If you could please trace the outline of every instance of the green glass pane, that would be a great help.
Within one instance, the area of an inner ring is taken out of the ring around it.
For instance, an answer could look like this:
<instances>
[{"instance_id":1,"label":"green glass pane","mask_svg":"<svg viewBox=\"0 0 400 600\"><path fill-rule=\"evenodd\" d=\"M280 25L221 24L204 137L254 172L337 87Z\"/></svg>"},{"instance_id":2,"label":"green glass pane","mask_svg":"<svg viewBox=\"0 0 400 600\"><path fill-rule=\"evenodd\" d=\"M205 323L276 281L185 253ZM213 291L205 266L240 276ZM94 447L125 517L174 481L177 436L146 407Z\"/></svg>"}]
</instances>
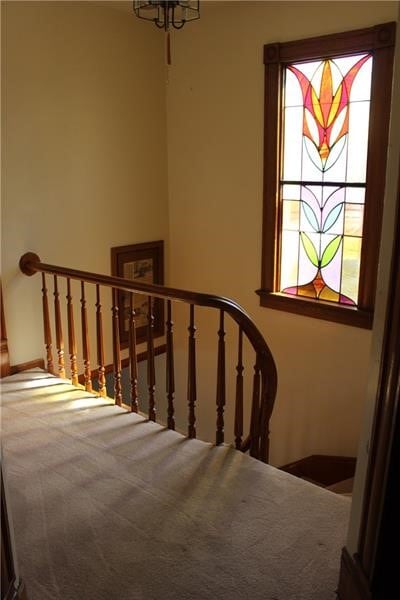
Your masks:
<instances>
[{"instance_id":1,"label":"green glass pane","mask_svg":"<svg viewBox=\"0 0 400 600\"><path fill-rule=\"evenodd\" d=\"M327 246L324 251L322 256L321 263L321 268L326 266L332 261L336 254L339 248L342 238L341 236L336 236Z\"/></svg>"},{"instance_id":2,"label":"green glass pane","mask_svg":"<svg viewBox=\"0 0 400 600\"><path fill-rule=\"evenodd\" d=\"M314 266L318 266L319 264L317 252L311 239L303 232L300 233L302 243L307 256L311 262Z\"/></svg>"}]
</instances>

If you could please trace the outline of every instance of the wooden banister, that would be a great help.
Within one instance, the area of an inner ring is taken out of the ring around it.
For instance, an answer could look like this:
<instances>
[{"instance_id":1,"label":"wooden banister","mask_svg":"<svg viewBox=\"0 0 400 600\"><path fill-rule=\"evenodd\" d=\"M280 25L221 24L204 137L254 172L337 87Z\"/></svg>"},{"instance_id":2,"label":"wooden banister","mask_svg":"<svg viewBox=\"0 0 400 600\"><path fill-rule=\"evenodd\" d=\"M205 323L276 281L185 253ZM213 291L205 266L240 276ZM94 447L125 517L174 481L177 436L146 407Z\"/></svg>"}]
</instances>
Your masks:
<instances>
[{"instance_id":1,"label":"wooden banister","mask_svg":"<svg viewBox=\"0 0 400 600\"><path fill-rule=\"evenodd\" d=\"M277 387L277 374L274 360L270 350L261 333L246 312L234 301L224 297L185 290L74 269L43 263L38 255L30 252L23 255L20 260L20 268L23 273L29 276L39 272L91 284L113 288L113 336L115 376L115 399L117 404L122 403L121 380L121 366L118 322L122 315L118 315L117 291L142 294L149 298L148 331L148 365L149 419L155 419L155 399L154 347L152 329L154 318L152 306L153 298L167 299L168 316L167 321L167 369L168 427L174 428L174 415L173 400L174 390L172 328L170 300L188 303L192 307L197 306L214 308L220 310L219 346L219 363L217 409L217 443L223 442L223 415L225 400L225 346L224 315L228 315L239 325L240 331L239 345L235 427L236 444L242 450L250 449L251 455L266 462L268 458L268 426L274 403ZM256 354L254 377L250 435L242 442L243 415L242 340L243 334L248 339ZM192 414L191 432L195 434L193 414ZM131 373L131 379L134 386L135 374L133 369ZM130 319L133 326L134 316L131 312ZM135 404L135 390L132 399ZM191 335L194 341L194 330Z\"/></svg>"}]
</instances>

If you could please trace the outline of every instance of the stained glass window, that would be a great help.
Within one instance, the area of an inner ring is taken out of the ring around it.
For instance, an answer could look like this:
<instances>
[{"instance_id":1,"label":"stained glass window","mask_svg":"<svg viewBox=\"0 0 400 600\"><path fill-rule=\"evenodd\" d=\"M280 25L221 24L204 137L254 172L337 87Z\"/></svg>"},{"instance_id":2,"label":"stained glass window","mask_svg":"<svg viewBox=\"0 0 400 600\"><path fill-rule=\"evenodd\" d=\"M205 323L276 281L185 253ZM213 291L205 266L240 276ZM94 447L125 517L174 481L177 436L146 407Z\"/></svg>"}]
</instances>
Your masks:
<instances>
[{"instance_id":1,"label":"stained glass window","mask_svg":"<svg viewBox=\"0 0 400 600\"><path fill-rule=\"evenodd\" d=\"M257 291L262 306L368 328L372 326L377 276L384 193L396 23L384 23L370 28L281 43L270 43L264 46L265 82L263 227L261 288Z\"/></svg>"},{"instance_id":2,"label":"stained glass window","mask_svg":"<svg viewBox=\"0 0 400 600\"><path fill-rule=\"evenodd\" d=\"M282 221L279 292L348 305L357 305L361 256L365 193L372 64L373 56L366 54L286 65L283 74L283 128L282 132L283 152L282 177L280 183L280 198Z\"/></svg>"}]
</instances>

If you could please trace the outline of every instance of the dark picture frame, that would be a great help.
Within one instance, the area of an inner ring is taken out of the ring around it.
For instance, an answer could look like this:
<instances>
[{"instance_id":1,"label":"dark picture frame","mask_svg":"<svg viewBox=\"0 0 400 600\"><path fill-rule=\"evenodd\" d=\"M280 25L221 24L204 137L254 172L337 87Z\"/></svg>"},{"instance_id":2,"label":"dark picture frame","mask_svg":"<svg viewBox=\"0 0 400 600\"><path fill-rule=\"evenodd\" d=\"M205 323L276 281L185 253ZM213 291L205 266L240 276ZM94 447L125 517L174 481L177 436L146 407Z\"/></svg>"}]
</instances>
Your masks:
<instances>
[{"instance_id":1,"label":"dark picture frame","mask_svg":"<svg viewBox=\"0 0 400 600\"><path fill-rule=\"evenodd\" d=\"M138 281L142 283L152 283L164 285L164 241L158 241L141 243L111 248L111 275ZM141 294L134 293L134 305L136 316L136 339L139 344L147 340L148 320L148 297ZM128 317L129 313L129 292L118 291L118 295L120 346L124 348L128 347L129 339ZM153 298L154 327L153 332L154 338L164 336L164 303L162 299Z\"/></svg>"}]
</instances>

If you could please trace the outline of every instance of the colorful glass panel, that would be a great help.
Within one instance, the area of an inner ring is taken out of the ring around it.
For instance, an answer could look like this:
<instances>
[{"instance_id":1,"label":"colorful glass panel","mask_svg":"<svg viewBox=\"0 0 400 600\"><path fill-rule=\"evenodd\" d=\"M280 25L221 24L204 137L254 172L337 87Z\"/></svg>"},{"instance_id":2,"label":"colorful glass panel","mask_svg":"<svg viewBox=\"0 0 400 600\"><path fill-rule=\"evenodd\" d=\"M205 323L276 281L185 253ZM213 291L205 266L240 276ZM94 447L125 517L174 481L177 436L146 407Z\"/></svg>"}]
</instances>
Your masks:
<instances>
[{"instance_id":1,"label":"colorful glass panel","mask_svg":"<svg viewBox=\"0 0 400 600\"><path fill-rule=\"evenodd\" d=\"M282 137L283 153L281 188L281 243L280 292L347 305L357 305L363 225L372 63L372 55L365 54L289 65L284 70L284 96Z\"/></svg>"}]
</instances>

